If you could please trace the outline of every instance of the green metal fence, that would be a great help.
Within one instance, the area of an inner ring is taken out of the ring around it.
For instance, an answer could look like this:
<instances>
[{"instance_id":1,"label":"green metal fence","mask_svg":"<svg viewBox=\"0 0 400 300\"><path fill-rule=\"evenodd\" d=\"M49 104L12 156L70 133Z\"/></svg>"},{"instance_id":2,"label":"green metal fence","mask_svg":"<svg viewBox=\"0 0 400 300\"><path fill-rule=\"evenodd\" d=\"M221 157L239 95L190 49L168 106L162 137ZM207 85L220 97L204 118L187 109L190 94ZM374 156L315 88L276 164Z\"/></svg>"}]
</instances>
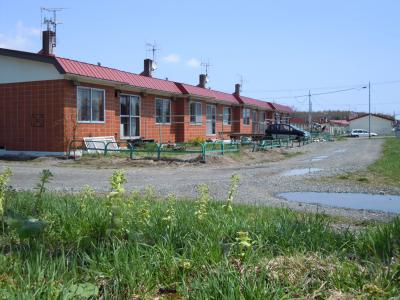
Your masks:
<instances>
[{"instance_id":1,"label":"green metal fence","mask_svg":"<svg viewBox=\"0 0 400 300\"><path fill-rule=\"evenodd\" d=\"M240 151L240 143L236 142L229 143L219 142L208 142L197 144L191 144L185 143L169 145L168 144L148 143L141 145L136 145L126 142L108 142L98 141L94 142L92 146L87 147L82 140L72 140L69 144L67 154L69 158L73 152L80 150L84 153L95 153L106 156L112 153L127 153L132 160L141 153L145 153L149 156L155 156L159 161L164 156L172 156L186 154L197 154L201 156L201 160L205 161L207 155L214 155L218 154L223 155L226 153L236 152Z\"/></svg>"},{"instance_id":2,"label":"green metal fence","mask_svg":"<svg viewBox=\"0 0 400 300\"><path fill-rule=\"evenodd\" d=\"M280 148L284 147L286 148L290 148L295 146L300 147L313 142L313 138L304 137L303 138L297 139L291 139L289 138L285 139L281 139L263 140L259 142L255 143L253 143L253 152L264 150L269 150L275 148Z\"/></svg>"}]
</instances>

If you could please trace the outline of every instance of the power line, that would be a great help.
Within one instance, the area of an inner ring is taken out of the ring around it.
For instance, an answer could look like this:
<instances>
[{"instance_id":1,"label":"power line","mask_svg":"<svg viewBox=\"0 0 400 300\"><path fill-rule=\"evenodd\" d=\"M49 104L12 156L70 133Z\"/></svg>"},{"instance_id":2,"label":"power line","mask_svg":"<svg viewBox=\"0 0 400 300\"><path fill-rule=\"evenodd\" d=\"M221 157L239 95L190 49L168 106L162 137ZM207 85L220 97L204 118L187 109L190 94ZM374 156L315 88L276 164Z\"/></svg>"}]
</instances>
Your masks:
<instances>
[{"instance_id":1,"label":"power line","mask_svg":"<svg viewBox=\"0 0 400 300\"><path fill-rule=\"evenodd\" d=\"M355 87L351 88L338 90L325 92L319 93L314 93L310 95L313 96L323 95L332 94L349 91L354 90L359 90L363 88L363 86L358 86L360 87ZM309 94L305 94L303 95L289 96L271 97L272 98L275 100L278 99L290 99L294 98L295 99L308 97L310 96Z\"/></svg>"},{"instance_id":2,"label":"power line","mask_svg":"<svg viewBox=\"0 0 400 300\"><path fill-rule=\"evenodd\" d=\"M322 90L329 89L340 88L340 90L331 91L323 93L316 93L311 95L320 95L336 93L360 89L365 86L367 86L366 82L365 84L359 84L339 86L310 88L312 89L310 90ZM297 91L308 91L308 87L303 89L291 89L269 90L245 90L248 92L282 92L286 91L290 92ZM304 95L278 96L274 96L264 97L262 98L279 99L288 99L297 98L308 97L308 94L302 94ZM395 84L399 84L400 80L391 80L393 81L371 82L371 86L384 85Z\"/></svg>"}]
</instances>

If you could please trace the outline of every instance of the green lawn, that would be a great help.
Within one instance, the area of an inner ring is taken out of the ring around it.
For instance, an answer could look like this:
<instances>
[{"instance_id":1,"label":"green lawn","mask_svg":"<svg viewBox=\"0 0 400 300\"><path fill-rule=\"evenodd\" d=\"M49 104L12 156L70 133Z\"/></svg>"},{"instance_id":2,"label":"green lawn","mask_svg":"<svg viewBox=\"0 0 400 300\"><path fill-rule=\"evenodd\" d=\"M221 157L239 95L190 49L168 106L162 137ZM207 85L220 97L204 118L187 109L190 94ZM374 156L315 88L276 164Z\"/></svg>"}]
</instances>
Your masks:
<instances>
[{"instance_id":1,"label":"green lawn","mask_svg":"<svg viewBox=\"0 0 400 300\"><path fill-rule=\"evenodd\" d=\"M389 182L400 186L400 139L392 138L388 138L385 142L383 147L383 151L380 159L370 166L368 169L376 175L384 177Z\"/></svg>"},{"instance_id":2,"label":"green lawn","mask_svg":"<svg viewBox=\"0 0 400 300\"><path fill-rule=\"evenodd\" d=\"M339 231L331 226L333 219L325 215L301 213L283 209L231 204L237 184L233 179L227 200L220 202L210 201L207 185L198 186L198 198L196 202L178 200L171 195L164 199L157 198L150 187L143 194L136 191L128 193L123 191L124 175L116 172L111 180L112 190L108 196L96 195L89 187L79 194L58 194L45 192L45 184L51 177L44 176L36 192L18 192L7 189L5 177L0 177L0 200L5 213L0 245L0 299L90 299L153 299L157 297L164 299L291 299L295 298L322 299L347 296L373 299L394 297L400 295L400 262L399 258L400 234L400 220L396 219L387 224L370 225L357 234L347 230Z\"/></svg>"}]
</instances>

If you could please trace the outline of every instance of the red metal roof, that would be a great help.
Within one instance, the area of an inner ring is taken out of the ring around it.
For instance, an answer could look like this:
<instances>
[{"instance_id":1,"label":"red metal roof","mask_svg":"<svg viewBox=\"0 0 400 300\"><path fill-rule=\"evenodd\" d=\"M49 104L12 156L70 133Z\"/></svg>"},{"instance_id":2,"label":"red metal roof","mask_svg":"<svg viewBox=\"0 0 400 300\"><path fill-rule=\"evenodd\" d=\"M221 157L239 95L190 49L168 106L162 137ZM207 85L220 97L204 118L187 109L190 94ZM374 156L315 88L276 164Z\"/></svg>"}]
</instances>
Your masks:
<instances>
[{"instance_id":1,"label":"red metal roof","mask_svg":"<svg viewBox=\"0 0 400 300\"><path fill-rule=\"evenodd\" d=\"M258 107L262 109L271 110L273 110L273 108L269 102L256 99L248 97L242 96L238 96L238 97L244 104Z\"/></svg>"},{"instance_id":2,"label":"red metal roof","mask_svg":"<svg viewBox=\"0 0 400 300\"><path fill-rule=\"evenodd\" d=\"M349 124L350 123L346 120L330 120L330 123L333 124L344 126L348 126Z\"/></svg>"},{"instance_id":3,"label":"red metal roof","mask_svg":"<svg viewBox=\"0 0 400 300\"><path fill-rule=\"evenodd\" d=\"M235 95L223 92L195 86L189 84L181 83L149 77L116 69L87 63L65 58L57 57L53 57L60 72L64 71L65 73L75 75L82 76L104 80L117 82L135 87L154 90L176 94L185 94L209 98L229 103L235 105L243 103L248 105L255 106L262 109L273 110L275 109L282 112L290 113L294 111L288 106L272 103L243 96L236 97ZM42 55L27 52L26 54L43 57Z\"/></svg>"},{"instance_id":4,"label":"red metal roof","mask_svg":"<svg viewBox=\"0 0 400 300\"><path fill-rule=\"evenodd\" d=\"M290 118L290 123L295 124L306 124L305 120L302 118L296 117L292 117L294 118Z\"/></svg>"},{"instance_id":5,"label":"red metal roof","mask_svg":"<svg viewBox=\"0 0 400 300\"><path fill-rule=\"evenodd\" d=\"M285 105L274 103L270 103L274 109L280 112L287 113L293 113L293 109L290 107Z\"/></svg>"},{"instance_id":6,"label":"red metal roof","mask_svg":"<svg viewBox=\"0 0 400 300\"><path fill-rule=\"evenodd\" d=\"M371 116L373 116L384 119L394 122L396 120L393 117L385 115L377 114L371 114ZM356 117L349 119L349 121L351 121L361 118L368 116L370 114L364 113L361 114Z\"/></svg>"},{"instance_id":7,"label":"red metal roof","mask_svg":"<svg viewBox=\"0 0 400 300\"><path fill-rule=\"evenodd\" d=\"M239 103L233 94L226 93L196 86L191 85L183 83L176 83L181 86L184 93L187 94L214 99L232 104L234 104L238 105Z\"/></svg>"},{"instance_id":8,"label":"red metal roof","mask_svg":"<svg viewBox=\"0 0 400 300\"><path fill-rule=\"evenodd\" d=\"M140 75L111 68L91 64L68 59L64 58L56 57L57 61L65 71L66 73L100 79L118 82L136 87L156 90L178 94L182 94L181 90L177 86L174 82Z\"/></svg>"}]
</instances>

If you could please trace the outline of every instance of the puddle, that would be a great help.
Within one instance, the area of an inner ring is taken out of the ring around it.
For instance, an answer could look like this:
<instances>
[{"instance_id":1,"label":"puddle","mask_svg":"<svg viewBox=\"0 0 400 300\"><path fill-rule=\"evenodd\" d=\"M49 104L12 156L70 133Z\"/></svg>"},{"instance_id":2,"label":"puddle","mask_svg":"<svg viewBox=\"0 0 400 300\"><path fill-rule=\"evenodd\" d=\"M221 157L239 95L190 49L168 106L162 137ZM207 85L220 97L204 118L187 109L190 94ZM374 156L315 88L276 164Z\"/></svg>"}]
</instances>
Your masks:
<instances>
[{"instance_id":1,"label":"puddle","mask_svg":"<svg viewBox=\"0 0 400 300\"><path fill-rule=\"evenodd\" d=\"M341 149L333 151L333 153L344 153L348 150L344 149Z\"/></svg>"},{"instance_id":2,"label":"puddle","mask_svg":"<svg viewBox=\"0 0 400 300\"><path fill-rule=\"evenodd\" d=\"M304 175L321 171L324 169L316 168L303 168L301 169L294 169L286 171L281 173L282 176L293 176Z\"/></svg>"},{"instance_id":3,"label":"puddle","mask_svg":"<svg viewBox=\"0 0 400 300\"><path fill-rule=\"evenodd\" d=\"M312 158L311 160L312 162L319 161L323 160L328 158L328 156L326 155L322 155L324 156L317 156Z\"/></svg>"},{"instance_id":4,"label":"puddle","mask_svg":"<svg viewBox=\"0 0 400 300\"><path fill-rule=\"evenodd\" d=\"M335 207L357 209L373 210L394 213L400 213L400 196L388 195L378 195L358 193L329 193L307 192L289 192L279 194L279 196L284 198L289 201L300 202L325 205Z\"/></svg>"}]
</instances>

